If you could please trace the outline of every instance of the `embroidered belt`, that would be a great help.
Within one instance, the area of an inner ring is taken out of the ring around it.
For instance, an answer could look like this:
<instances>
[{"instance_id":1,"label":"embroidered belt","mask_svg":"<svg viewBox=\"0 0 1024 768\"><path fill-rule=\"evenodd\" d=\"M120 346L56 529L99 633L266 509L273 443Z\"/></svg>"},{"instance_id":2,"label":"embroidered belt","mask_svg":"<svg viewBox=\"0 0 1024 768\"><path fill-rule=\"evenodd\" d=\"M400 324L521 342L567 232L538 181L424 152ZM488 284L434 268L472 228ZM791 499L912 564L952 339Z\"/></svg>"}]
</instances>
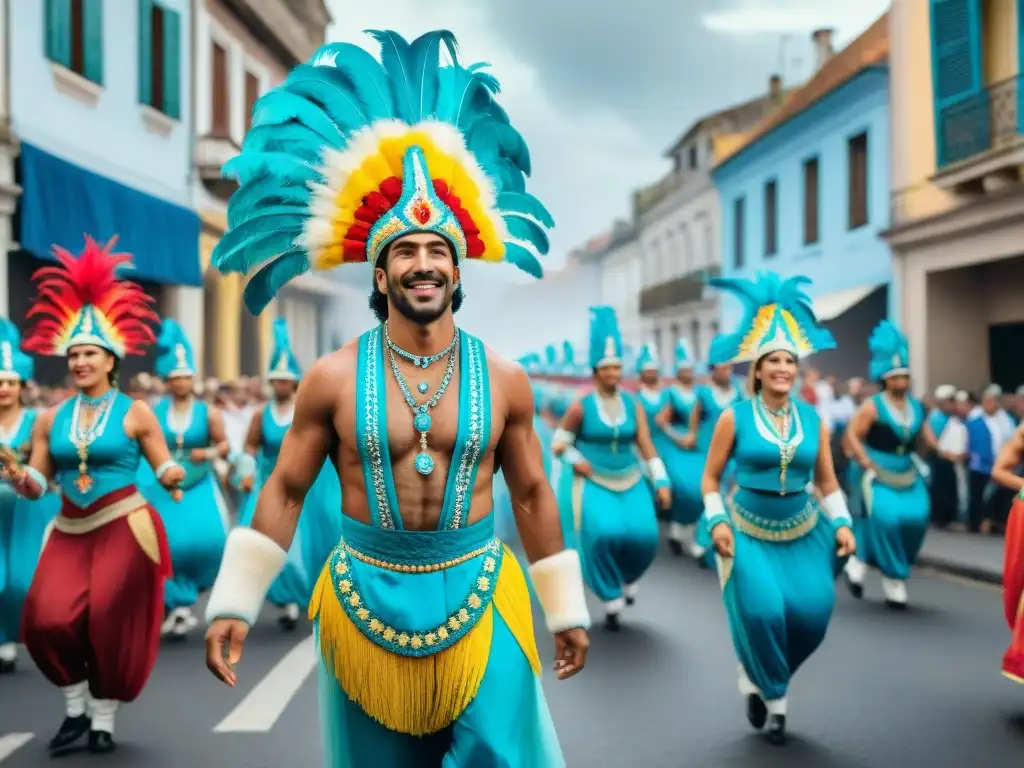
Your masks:
<instances>
[{"instance_id":1,"label":"embroidered belt","mask_svg":"<svg viewBox=\"0 0 1024 768\"><path fill-rule=\"evenodd\" d=\"M126 517L137 510L148 506L148 501L137 491L133 489L126 495L116 492L107 495L115 499L103 505L105 497L84 510L73 505L65 498L63 507L60 513L54 520L54 529L70 535L84 535L100 528L118 519ZM70 511L81 511L87 513L81 516L66 515ZM96 507L100 507L92 511Z\"/></svg>"},{"instance_id":2,"label":"embroidered belt","mask_svg":"<svg viewBox=\"0 0 1024 768\"><path fill-rule=\"evenodd\" d=\"M732 515L733 524L737 530L752 538L763 541L780 542L796 540L810 533L817 526L819 513L817 507L809 500L800 512L784 520L767 519L756 515L741 506L731 496L728 501Z\"/></svg>"},{"instance_id":3,"label":"embroidered belt","mask_svg":"<svg viewBox=\"0 0 1024 768\"><path fill-rule=\"evenodd\" d=\"M630 490L645 477L643 469L637 467L618 474L614 474L595 468L591 476L585 479L592 481L596 485L612 492L624 492Z\"/></svg>"},{"instance_id":4,"label":"embroidered belt","mask_svg":"<svg viewBox=\"0 0 1024 768\"><path fill-rule=\"evenodd\" d=\"M891 472L880 468L875 470L875 478L882 484L891 488L902 490L912 487L917 481L919 476L917 469L913 466L904 472Z\"/></svg>"},{"instance_id":5,"label":"embroidered belt","mask_svg":"<svg viewBox=\"0 0 1024 768\"><path fill-rule=\"evenodd\" d=\"M425 573L445 570L456 566L478 557L493 549L498 540L492 538L491 542L483 546L462 555L441 562L427 563L415 563L399 562L378 559L358 550L343 540L340 545L349 555L362 562L380 569L403 573Z\"/></svg>"}]
</instances>

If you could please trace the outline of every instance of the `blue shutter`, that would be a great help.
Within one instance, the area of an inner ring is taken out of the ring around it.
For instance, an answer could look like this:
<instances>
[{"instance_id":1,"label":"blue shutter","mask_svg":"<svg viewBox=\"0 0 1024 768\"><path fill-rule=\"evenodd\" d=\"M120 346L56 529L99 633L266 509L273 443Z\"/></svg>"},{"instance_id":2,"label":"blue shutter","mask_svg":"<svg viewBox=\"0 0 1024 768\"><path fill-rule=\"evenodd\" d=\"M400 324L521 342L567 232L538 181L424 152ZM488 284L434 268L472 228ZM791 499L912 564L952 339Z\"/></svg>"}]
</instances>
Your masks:
<instances>
[{"instance_id":1,"label":"blue shutter","mask_svg":"<svg viewBox=\"0 0 1024 768\"><path fill-rule=\"evenodd\" d=\"M989 138L987 105L966 103L982 90L982 81L980 0L931 0L931 27L933 90L938 161L939 167L955 162L987 149Z\"/></svg>"},{"instance_id":2,"label":"blue shutter","mask_svg":"<svg viewBox=\"0 0 1024 768\"><path fill-rule=\"evenodd\" d=\"M171 118L180 119L180 104L181 100L180 87L181 54L180 25L180 14L165 9L163 13L164 23L164 60L163 64L164 82L164 113Z\"/></svg>"},{"instance_id":3,"label":"blue shutter","mask_svg":"<svg viewBox=\"0 0 1024 768\"><path fill-rule=\"evenodd\" d=\"M71 67L71 0L46 0L45 11L45 52L48 59L65 67Z\"/></svg>"},{"instance_id":4,"label":"blue shutter","mask_svg":"<svg viewBox=\"0 0 1024 768\"><path fill-rule=\"evenodd\" d=\"M103 85L104 38L103 33L103 0L81 0L83 7L83 73L86 78L97 84Z\"/></svg>"},{"instance_id":5,"label":"blue shutter","mask_svg":"<svg viewBox=\"0 0 1024 768\"><path fill-rule=\"evenodd\" d=\"M138 71L139 103L147 105L152 105L151 75L152 71L152 0L138 0L138 44L139 48Z\"/></svg>"}]
</instances>

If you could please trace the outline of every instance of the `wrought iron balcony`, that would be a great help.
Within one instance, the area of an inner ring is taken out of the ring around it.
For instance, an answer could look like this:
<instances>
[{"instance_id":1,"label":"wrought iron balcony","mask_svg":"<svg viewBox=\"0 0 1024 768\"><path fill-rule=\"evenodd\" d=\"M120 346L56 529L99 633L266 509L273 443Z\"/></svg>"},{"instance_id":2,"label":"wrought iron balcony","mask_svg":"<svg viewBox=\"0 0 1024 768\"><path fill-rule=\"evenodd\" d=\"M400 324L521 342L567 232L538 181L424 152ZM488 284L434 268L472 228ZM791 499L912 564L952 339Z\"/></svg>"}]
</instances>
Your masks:
<instances>
[{"instance_id":1,"label":"wrought iron balcony","mask_svg":"<svg viewBox=\"0 0 1024 768\"><path fill-rule=\"evenodd\" d=\"M667 281L643 290L640 295L640 314L645 315L680 306L691 302L700 301L703 297L707 281L720 275L720 270L717 266L712 268L691 272L684 276Z\"/></svg>"},{"instance_id":2,"label":"wrought iron balcony","mask_svg":"<svg viewBox=\"0 0 1024 768\"><path fill-rule=\"evenodd\" d=\"M940 174L957 166L982 157L993 151L1011 149L1021 144L1021 118L1024 113L1021 108L1021 75L985 88L985 89L939 111L937 115L937 143L938 166Z\"/></svg>"}]
</instances>

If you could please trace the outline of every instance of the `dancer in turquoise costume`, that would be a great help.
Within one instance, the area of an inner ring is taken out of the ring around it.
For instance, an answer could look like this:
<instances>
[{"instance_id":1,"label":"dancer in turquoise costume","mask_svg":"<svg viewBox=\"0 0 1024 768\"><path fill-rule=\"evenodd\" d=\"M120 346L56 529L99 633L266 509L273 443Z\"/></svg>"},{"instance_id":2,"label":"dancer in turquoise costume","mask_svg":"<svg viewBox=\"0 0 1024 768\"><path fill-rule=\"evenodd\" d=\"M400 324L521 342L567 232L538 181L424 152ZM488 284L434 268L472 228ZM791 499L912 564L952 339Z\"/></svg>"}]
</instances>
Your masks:
<instances>
[{"instance_id":1,"label":"dancer in turquoise costume","mask_svg":"<svg viewBox=\"0 0 1024 768\"><path fill-rule=\"evenodd\" d=\"M669 444L658 452L665 462L672 487L672 503L668 535L671 551L676 555L686 554L697 559L704 557L707 547L699 545L696 540L696 526L703 510L700 486L705 454L698 446L696 437L692 432L692 414L698 399L697 389L694 385L695 366L692 354L685 339L679 339L675 348L674 363L676 381L666 389L666 403L658 417L658 422Z\"/></svg>"},{"instance_id":2,"label":"dancer in turquoise costume","mask_svg":"<svg viewBox=\"0 0 1024 768\"><path fill-rule=\"evenodd\" d=\"M329 44L257 103L241 155L228 166L242 181L228 207L232 227L219 244L212 263L223 271L256 271L245 291L249 309L259 313L286 281L311 268L327 269L346 261L368 262L374 270L369 304L381 324L317 362L304 378L276 465L262 487L252 525L232 531L208 610L207 664L220 679L233 686L242 644L303 518L314 511L307 495L325 459L333 459L345 489L341 539L320 576L310 606L317 644L325 763L330 768L371 765L428 768L467 766L558 768L565 765L543 694L528 588L518 561L495 535L492 478L499 465L510 490L534 589L554 637L557 676L564 680L585 664L588 618L578 553L563 546L555 500L548 483L534 426L535 407L529 378L520 366L501 360L454 323L461 302L463 272L471 261L509 261L537 276L552 220L540 202L524 191L530 154L494 98L498 83L478 65L462 67L450 32L431 32L410 43L393 32L374 32L382 47L381 63L356 45Z\"/></svg>"},{"instance_id":3,"label":"dancer in turquoise costume","mask_svg":"<svg viewBox=\"0 0 1024 768\"><path fill-rule=\"evenodd\" d=\"M307 494L305 502L312 510L304 516L289 549L287 562L269 590L268 600L279 608L278 624L286 631L295 630L302 611L308 606L317 575L329 557L341 534L341 492L337 473L331 462L324 462L316 481ZM302 371L292 349L285 319L278 318L274 323L273 332L274 343L267 376L273 391L273 399L254 414L246 440L245 453L252 458L236 460L236 479L246 495L239 518L239 526L249 526L252 521L261 489L276 465L285 436L294 418L295 398Z\"/></svg>"},{"instance_id":4,"label":"dancer in turquoise costume","mask_svg":"<svg viewBox=\"0 0 1024 768\"><path fill-rule=\"evenodd\" d=\"M851 482L859 487L856 530L859 554L847 563L844 577L854 597L862 598L867 567L876 568L882 575L881 584L885 605L895 609L904 609L908 601L906 582L925 538L930 520L930 499L928 490L912 454L919 445L928 450L937 450L936 438L926 420L924 405L910 395L909 352L906 339L891 322L883 320L874 330L869 340L871 379L879 384L880 391L859 407L844 435L845 445L854 461L849 468Z\"/></svg>"},{"instance_id":5,"label":"dancer in turquoise costume","mask_svg":"<svg viewBox=\"0 0 1024 768\"><path fill-rule=\"evenodd\" d=\"M591 308L590 339L590 359L595 389L571 404L553 438L553 453L567 464L559 478L557 491L564 529L572 535L580 551L587 585L604 604L607 629L619 630L621 611L636 600L639 581L655 558L659 534L654 499L645 479L649 478L655 489L658 503L665 509L671 501L668 476L652 442L645 409L636 397L619 389L622 372L622 343L614 310L604 306Z\"/></svg>"},{"instance_id":6,"label":"dancer in turquoise costume","mask_svg":"<svg viewBox=\"0 0 1024 768\"><path fill-rule=\"evenodd\" d=\"M183 638L200 623L192 611L201 593L212 586L219 566L229 526L227 507L213 468L213 460L227 456L229 449L220 412L194 396L195 359L192 347L180 325L172 319L163 319L157 341L158 355L155 366L156 374L164 380L169 395L155 405L154 410L174 459L186 470L186 477L179 487L183 495L179 504L157 480L148 464L140 465L137 484L145 498L157 509L164 521L171 553L173 577L165 583L164 600L166 615L161 634L175 638Z\"/></svg>"},{"instance_id":7,"label":"dancer in turquoise costume","mask_svg":"<svg viewBox=\"0 0 1024 768\"><path fill-rule=\"evenodd\" d=\"M19 497L9 485L0 483L0 675L14 672L17 658L19 629L23 604L41 552L47 527L60 509L60 496L49 492L35 501ZM28 463L33 429L38 412L22 405L21 398L23 387L33 377L34 365L32 358L20 350L20 334L11 321L0 318L0 447L15 452L22 463Z\"/></svg>"},{"instance_id":8,"label":"dancer in turquoise costume","mask_svg":"<svg viewBox=\"0 0 1024 768\"><path fill-rule=\"evenodd\" d=\"M706 455L715 426L721 414L731 406L745 399L746 395L741 384L733 374L733 365L725 363L711 364L710 380L696 388L696 400L690 411L690 437L688 442L693 442L701 456ZM714 567L714 560L710 532L706 525L706 517L701 515L696 523L693 552L701 567ZM731 489L734 478L734 466L731 461L726 467L721 479L724 488ZM717 342L717 337L711 341L713 346Z\"/></svg>"},{"instance_id":9,"label":"dancer in turquoise costume","mask_svg":"<svg viewBox=\"0 0 1024 768\"><path fill-rule=\"evenodd\" d=\"M709 354L711 363L751 363L751 399L730 406L719 418L711 440L702 485L707 523L714 542L727 617L739 662L739 687L747 702L747 718L755 730L765 729L770 742L781 744L785 739L788 688L791 678L824 639L835 600L836 555L847 557L856 548L849 513L833 469L828 431L812 407L791 396L801 357L836 346L830 332L817 326L809 298L801 289L810 279L798 276L785 280L772 273L760 273L755 281L738 278L715 278L711 284L736 295L744 305L744 316L736 332L715 338ZM724 498L720 480L731 457L736 463L736 491ZM824 499L818 507L807 490L812 481Z\"/></svg>"}]
</instances>

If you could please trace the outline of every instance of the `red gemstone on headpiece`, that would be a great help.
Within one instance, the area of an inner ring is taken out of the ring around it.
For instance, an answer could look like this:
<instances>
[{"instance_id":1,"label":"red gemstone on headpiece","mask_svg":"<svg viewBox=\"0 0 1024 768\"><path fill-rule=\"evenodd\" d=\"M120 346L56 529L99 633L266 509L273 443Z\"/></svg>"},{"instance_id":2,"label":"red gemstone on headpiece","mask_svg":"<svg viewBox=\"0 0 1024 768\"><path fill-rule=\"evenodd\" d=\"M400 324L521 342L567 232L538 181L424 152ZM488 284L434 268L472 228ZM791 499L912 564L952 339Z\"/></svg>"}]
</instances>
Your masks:
<instances>
[{"instance_id":1,"label":"red gemstone on headpiece","mask_svg":"<svg viewBox=\"0 0 1024 768\"><path fill-rule=\"evenodd\" d=\"M431 210L429 206L426 202L419 202L413 207L412 212L415 219L422 225L426 225L429 221L431 217Z\"/></svg>"}]
</instances>

